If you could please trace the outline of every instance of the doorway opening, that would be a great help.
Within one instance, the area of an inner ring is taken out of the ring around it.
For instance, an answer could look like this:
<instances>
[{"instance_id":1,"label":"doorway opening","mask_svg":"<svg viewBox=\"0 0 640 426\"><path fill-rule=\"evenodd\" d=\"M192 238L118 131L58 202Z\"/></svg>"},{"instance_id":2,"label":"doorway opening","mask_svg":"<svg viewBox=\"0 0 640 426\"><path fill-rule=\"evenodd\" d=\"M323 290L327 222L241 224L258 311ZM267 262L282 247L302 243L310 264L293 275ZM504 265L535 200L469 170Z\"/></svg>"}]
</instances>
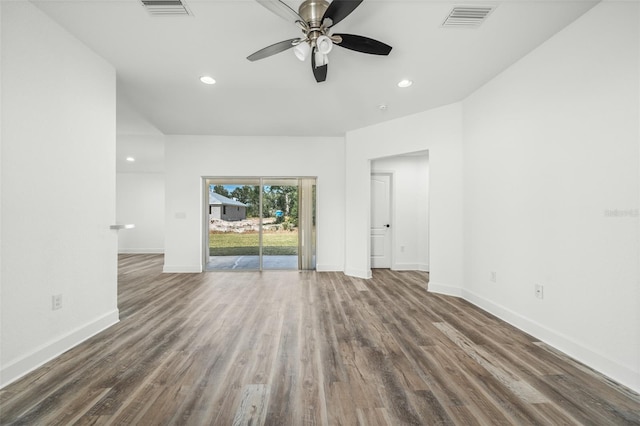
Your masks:
<instances>
[{"instance_id":1,"label":"doorway opening","mask_svg":"<svg viewBox=\"0 0 640 426\"><path fill-rule=\"evenodd\" d=\"M370 261L370 268L389 268L393 270L408 270L429 271L429 154L427 150L388 157L379 158L371 160Z\"/></svg>"},{"instance_id":2,"label":"doorway opening","mask_svg":"<svg viewBox=\"0 0 640 426\"><path fill-rule=\"evenodd\" d=\"M207 271L232 270L245 271L315 269L315 178L298 177L220 178L204 178L205 200L205 262Z\"/></svg>"}]
</instances>

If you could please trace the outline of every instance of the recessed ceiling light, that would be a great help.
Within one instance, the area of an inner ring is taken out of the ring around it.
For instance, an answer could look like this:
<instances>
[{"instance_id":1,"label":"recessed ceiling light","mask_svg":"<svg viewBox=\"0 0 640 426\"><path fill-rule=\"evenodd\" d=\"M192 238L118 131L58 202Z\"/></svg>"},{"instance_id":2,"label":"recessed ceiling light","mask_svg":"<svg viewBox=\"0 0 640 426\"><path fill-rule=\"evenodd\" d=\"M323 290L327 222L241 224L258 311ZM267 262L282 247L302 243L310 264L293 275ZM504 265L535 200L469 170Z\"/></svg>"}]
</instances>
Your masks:
<instances>
[{"instance_id":1,"label":"recessed ceiling light","mask_svg":"<svg viewBox=\"0 0 640 426\"><path fill-rule=\"evenodd\" d=\"M210 76L202 76L201 78L200 76L200 81L205 84L212 85L216 83L216 80Z\"/></svg>"},{"instance_id":2,"label":"recessed ceiling light","mask_svg":"<svg viewBox=\"0 0 640 426\"><path fill-rule=\"evenodd\" d=\"M380 104L378 107L380 111L384 111L383 112L387 110L388 108L389 107L385 104Z\"/></svg>"},{"instance_id":3,"label":"recessed ceiling light","mask_svg":"<svg viewBox=\"0 0 640 426\"><path fill-rule=\"evenodd\" d=\"M412 80L404 79L397 83L398 87L405 88L410 87L413 83L413 81Z\"/></svg>"},{"instance_id":4,"label":"recessed ceiling light","mask_svg":"<svg viewBox=\"0 0 640 426\"><path fill-rule=\"evenodd\" d=\"M127 156L126 161L131 162L135 162L135 158L133 157L128 157Z\"/></svg>"}]
</instances>

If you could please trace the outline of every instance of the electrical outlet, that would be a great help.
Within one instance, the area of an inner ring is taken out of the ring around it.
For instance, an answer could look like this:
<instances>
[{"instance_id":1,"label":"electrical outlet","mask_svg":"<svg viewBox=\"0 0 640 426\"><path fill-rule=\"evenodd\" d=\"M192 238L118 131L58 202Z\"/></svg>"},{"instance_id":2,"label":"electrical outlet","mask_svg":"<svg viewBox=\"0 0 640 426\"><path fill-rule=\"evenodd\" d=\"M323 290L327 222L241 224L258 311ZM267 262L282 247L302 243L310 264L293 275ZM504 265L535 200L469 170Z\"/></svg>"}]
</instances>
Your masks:
<instances>
[{"instance_id":1,"label":"electrical outlet","mask_svg":"<svg viewBox=\"0 0 640 426\"><path fill-rule=\"evenodd\" d=\"M57 294L59 295L53 295L52 298L52 310L57 310L62 309L62 294Z\"/></svg>"},{"instance_id":2,"label":"electrical outlet","mask_svg":"<svg viewBox=\"0 0 640 426\"><path fill-rule=\"evenodd\" d=\"M543 290L543 285L537 284L535 284L535 296L540 299L543 299L544 295Z\"/></svg>"},{"instance_id":3,"label":"electrical outlet","mask_svg":"<svg viewBox=\"0 0 640 426\"><path fill-rule=\"evenodd\" d=\"M490 274L490 281L496 283L497 281L497 272L493 271L491 271Z\"/></svg>"}]
</instances>

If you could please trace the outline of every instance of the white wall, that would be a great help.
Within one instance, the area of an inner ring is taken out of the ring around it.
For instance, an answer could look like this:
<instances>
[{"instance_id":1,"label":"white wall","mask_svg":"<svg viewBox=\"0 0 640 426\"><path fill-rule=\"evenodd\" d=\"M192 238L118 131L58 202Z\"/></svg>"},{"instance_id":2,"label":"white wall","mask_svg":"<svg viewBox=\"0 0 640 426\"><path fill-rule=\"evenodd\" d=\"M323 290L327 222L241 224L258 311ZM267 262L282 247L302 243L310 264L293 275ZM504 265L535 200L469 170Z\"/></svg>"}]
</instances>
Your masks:
<instances>
[{"instance_id":1,"label":"white wall","mask_svg":"<svg viewBox=\"0 0 640 426\"><path fill-rule=\"evenodd\" d=\"M272 176L276 177L299 176L317 176L317 270L343 270L344 248L344 142L343 138L249 137L200 136L166 136L165 152L166 227L165 246L165 272L197 272L202 270L203 212L202 176Z\"/></svg>"},{"instance_id":2,"label":"white wall","mask_svg":"<svg viewBox=\"0 0 640 426\"><path fill-rule=\"evenodd\" d=\"M117 294L116 233L108 228L115 221L115 70L28 2L2 2L2 207L1 360L1 380L4 385L101 330L118 321ZM62 294L63 309L52 311L52 295Z\"/></svg>"},{"instance_id":3,"label":"white wall","mask_svg":"<svg viewBox=\"0 0 640 426\"><path fill-rule=\"evenodd\" d=\"M117 205L116 220L118 224L135 224L135 228L118 232L118 253L164 253L164 245L165 202L164 191L164 173L117 173L116 182Z\"/></svg>"},{"instance_id":4,"label":"white wall","mask_svg":"<svg viewBox=\"0 0 640 426\"><path fill-rule=\"evenodd\" d=\"M462 185L461 104L454 104L346 133L346 199L345 214L346 222L345 233L346 243L345 274L366 278L371 277L370 262L369 214L370 206L370 162L374 159L425 150L429 150L429 249L430 289L460 296L463 282L462 263Z\"/></svg>"},{"instance_id":5,"label":"white wall","mask_svg":"<svg viewBox=\"0 0 640 426\"><path fill-rule=\"evenodd\" d=\"M397 156L378 159L371 162L371 172L389 172L393 173L392 184L393 191L392 202L392 270L419 270L428 271L428 160L427 153L421 155Z\"/></svg>"},{"instance_id":6,"label":"white wall","mask_svg":"<svg viewBox=\"0 0 640 426\"><path fill-rule=\"evenodd\" d=\"M164 253L165 217L164 166L164 136L140 118L128 113L129 119L122 125L122 119L118 119L116 175L116 219L119 224L134 224L136 228L119 231L118 252L123 253ZM135 131L135 134L120 134L121 131ZM132 163L125 160L130 156L137 160ZM120 101L117 108L125 104ZM133 126L138 122L142 122L140 126Z\"/></svg>"},{"instance_id":7,"label":"white wall","mask_svg":"<svg viewBox=\"0 0 640 426\"><path fill-rule=\"evenodd\" d=\"M2 164L3 164L3 158L2 154L3 150L2 139L4 135L2 131L2 122L4 118L2 104L2 90L3 82L2 75L3 66L2 66L4 59L2 54L3 38L2 23L3 9L0 3L0 201L0 227L0 309L3 305L2 299L3 265L2 261L3 255L2 243L3 239L2 231L3 227L3 211L2 207L3 201L2 179L4 175ZM2 339L3 321L1 311L0 313L0 363L1 363ZM0 387L2 387L4 382L2 378L1 364L0 365Z\"/></svg>"},{"instance_id":8,"label":"white wall","mask_svg":"<svg viewBox=\"0 0 640 426\"><path fill-rule=\"evenodd\" d=\"M465 231L465 297L532 334L636 390L640 390L640 302L638 197L640 40L638 2L603 2L464 101ZM544 300L537 299L534 294L535 283L544 285ZM489 282L490 271L497 271L497 283Z\"/></svg>"}]
</instances>

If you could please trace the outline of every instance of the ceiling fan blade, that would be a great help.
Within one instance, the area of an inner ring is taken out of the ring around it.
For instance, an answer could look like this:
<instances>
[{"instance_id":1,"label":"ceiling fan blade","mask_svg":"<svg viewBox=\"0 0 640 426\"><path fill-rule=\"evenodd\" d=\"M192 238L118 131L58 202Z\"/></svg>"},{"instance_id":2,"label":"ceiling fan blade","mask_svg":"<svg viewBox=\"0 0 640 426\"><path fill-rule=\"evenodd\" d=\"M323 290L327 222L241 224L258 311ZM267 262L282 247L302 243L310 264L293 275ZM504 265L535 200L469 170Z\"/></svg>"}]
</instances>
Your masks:
<instances>
[{"instance_id":1,"label":"ceiling fan blade","mask_svg":"<svg viewBox=\"0 0 640 426\"><path fill-rule=\"evenodd\" d=\"M316 82L320 83L325 81L327 76L328 67L326 64L321 66L317 67L316 66L315 54L312 52L310 56L311 56L311 63L314 76L316 80Z\"/></svg>"},{"instance_id":2,"label":"ceiling fan blade","mask_svg":"<svg viewBox=\"0 0 640 426\"><path fill-rule=\"evenodd\" d=\"M248 56L247 59L250 61L254 61L266 58L273 55L289 49L295 46L302 39L296 38L291 39L279 42L264 48Z\"/></svg>"},{"instance_id":3,"label":"ceiling fan blade","mask_svg":"<svg viewBox=\"0 0 640 426\"><path fill-rule=\"evenodd\" d=\"M297 12L281 0L255 0L260 4L275 14L281 17L289 22L295 23L296 21L300 21L304 22Z\"/></svg>"},{"instance_id":4,"label":"ceiling fan blade","mask_svg":"<svg viewBox=\"0 0 640 426\"><path fill-rule=\"evenodd\" d=\"M322 19L323 23L326 18L331 19L332 23L328 27L335 25L339 22L345 18L358 7L363 0L333 0L325 12Z\"/></svg>"},{"instance_id":5,"label":"ceiling fan blade","mask_svg":"<svg viewBox=\"0 0 640 426\"><path fill-rule=\"evenodd\" d=\"M367 37L349 34L334 34L333 36L343 39L339 42L334 41L335 44L344 48L368 54L383 55L388 55L392 49L392 47L384 43Z\"/></svg>"}]
</instances>

